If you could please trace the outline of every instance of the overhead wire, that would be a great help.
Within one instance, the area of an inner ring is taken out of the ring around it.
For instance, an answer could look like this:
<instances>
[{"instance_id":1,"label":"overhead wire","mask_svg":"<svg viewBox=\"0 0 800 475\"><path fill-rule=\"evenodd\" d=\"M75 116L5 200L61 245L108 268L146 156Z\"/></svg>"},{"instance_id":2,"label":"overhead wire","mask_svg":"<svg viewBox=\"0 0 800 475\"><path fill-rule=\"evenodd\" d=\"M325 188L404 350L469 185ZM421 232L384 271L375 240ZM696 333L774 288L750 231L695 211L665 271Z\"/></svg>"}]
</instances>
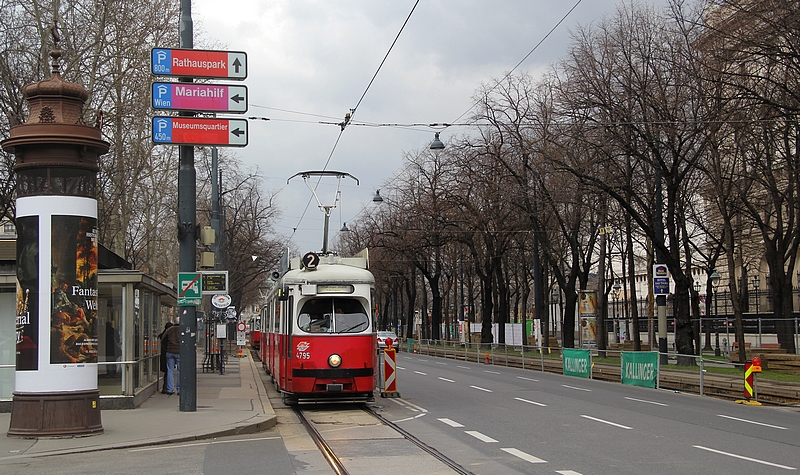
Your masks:
<instances>
[{"instance_id":1,"label":"overhead wire","mask_svg":"<svg viewBox=\"0 0 800 475\"><path fill-rule=\"evenodd\" d=\"M360 105L364 99L381 70L409 21L419 3L420 0L416 0L412 8L393 41L387 51L364 91L355 106L346 114L343 122L339 123L340 127L340 131L325 163L322 169L323 171L327 170L330 162L341 138L344 131ZM304 218L312 202L310 197L302 214L289 239L290 241L294 236L297 229ZM322 177L320 176L315 187L319 185Z\"/></svg>"}]
</instances>

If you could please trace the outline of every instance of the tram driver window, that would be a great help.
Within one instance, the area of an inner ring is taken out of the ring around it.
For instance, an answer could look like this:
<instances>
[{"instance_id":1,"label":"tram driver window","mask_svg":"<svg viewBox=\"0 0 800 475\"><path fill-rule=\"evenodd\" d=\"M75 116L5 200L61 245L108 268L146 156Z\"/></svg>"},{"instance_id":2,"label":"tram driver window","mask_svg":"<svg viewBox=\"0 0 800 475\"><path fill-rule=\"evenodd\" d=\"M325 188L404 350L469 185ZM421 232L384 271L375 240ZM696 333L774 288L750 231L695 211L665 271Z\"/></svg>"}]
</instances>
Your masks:
<instances>
[{"instance_id":1,"label":"tram driver window","mask_svg":"<svg viewBox=\"0 0 800 475\"><path fill-rule=\"evenodd\" d=\"M334 329L335 333L355 333L362 332L369 329L369 318L360 302L353 299L346 299L338 298L334 299L334 314L335 318Z\"/></svg>"},{"instance_id":2,"label":"tram driver window","mask_svg":"<svg viewBox=\"0 0 800 475\"><path fill-rule=\"evenodd\" d=\"M331 315L332 307L330 303L330 299L313 299L306 302L303 306L298 317L298 325L302 331L312 333L329 333L331 330Z\"/></svg>"},{"instance_id":3,"label":"tram driver window","mask_svg":"<svg viewBox=\"0 0 800 475\"><path fill-rule=\"evenodd\" d=\"M298 326L302 331L310 333L356 333L365 331L369 329L369 319L363 307L357 300L334 298L317 298L305 302L298 317Z\"/></svg>"}]
</instances>

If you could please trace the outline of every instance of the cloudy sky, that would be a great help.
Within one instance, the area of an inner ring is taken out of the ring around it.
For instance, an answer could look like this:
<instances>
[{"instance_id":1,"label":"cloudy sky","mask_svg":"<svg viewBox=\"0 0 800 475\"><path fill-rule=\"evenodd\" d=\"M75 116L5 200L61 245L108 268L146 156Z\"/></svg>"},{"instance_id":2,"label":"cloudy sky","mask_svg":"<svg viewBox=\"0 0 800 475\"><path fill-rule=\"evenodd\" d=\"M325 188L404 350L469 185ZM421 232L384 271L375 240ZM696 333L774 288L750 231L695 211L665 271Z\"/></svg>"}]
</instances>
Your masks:
<instances>
[{"instance_id":1,"label":"cloudy sky","mask_svg":"<svg viewBox=\"0 0 800 475\"><path fill-rule=\"evenodd\" d=\"M614 13L619 0L420 0L409 19L416 0L193 0L192 15L195 26L195 47L247 52L249 105L248 116L270 119L249 120L249 146L233 150L247 166L257 167L265 178L264 188L277 192L283 216L276 230L288 237L299 252L322 249L323 216L311 194L300 177L286 180L300 171L323 169L328 161L327 169L349 173L361 181L345 180L342 185L342 201L331 217L331 243L343 223L355 219L370 202L376 190L385 186L402 166L402 154L427 147L438 129L423 127L371 127L351 125L340 136L340 127L320 122L340 122L348 111L358 106L352 122L384 124L450 123L470 114L473 94L482 83L492 83L518 64L574 6L566 20L517 69L538 76L552 63L564 57L570 42L570 33L578 25L588 25ZM333 203L336 180L325 178L318 191L324 205ZM467 129L452 126L441 133L442 140L470 133ZM408 17L407 23L372 85L368 85ZM661 6L667 0L639 0Z\"/></svg>"}]
</instances>

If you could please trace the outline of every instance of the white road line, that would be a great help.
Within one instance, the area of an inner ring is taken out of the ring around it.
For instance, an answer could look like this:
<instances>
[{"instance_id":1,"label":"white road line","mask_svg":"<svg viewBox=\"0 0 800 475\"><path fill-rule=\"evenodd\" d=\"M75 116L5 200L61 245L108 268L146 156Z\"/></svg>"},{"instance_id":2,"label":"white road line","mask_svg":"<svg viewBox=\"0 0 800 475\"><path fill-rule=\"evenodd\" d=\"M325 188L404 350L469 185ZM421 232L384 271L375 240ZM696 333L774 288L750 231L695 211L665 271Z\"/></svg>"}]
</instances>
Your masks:
<instances>
[{"instance_id":1,"label":"white road line","mask_svg":"<svg viewBox=\"0 0 800 475\"><path fill-rule=\"evenodd\" d=\"M528 381L538 382L540 380L536 379L519 376L516 377L519 379L520 379Z\"/></svg>"},{"instance_id":2,"label":"white road line","mask_svg":"<svg viewBox=\"0 0 800 475\"><path fill-rule=\"evenodd\" d=\"M427 373L418 371L415 370L414 373L422 375L427 375Z\"/></svg>"},{"instance_id":3,"label":"white road line","mask_svg":"<svg viewBox=\"0 0 800 475\"><path fill-rule=\"evenodd\" d=\"M498 372L489 370L484 370L485 373L488 373L500 375L502 373Z\"/></svg>"},{"instance_id":4,"label":"white road line","mask_svg":"<svg viewBox=\"0 0 800 475\"><path fill-rule=\"evenodd\" d=\"M493 391L488 389L472 385L469 387L476 389L486 392L493 392Z\"/></svg>"},{"instance_id":5,"label":"white road line","mask_svg":"<svg viewBox=\"0 0 800 475\"><path fill-rule=\"evenodd\" d=\"M406 370L406 368L405 367L397 366L396 367L396 368L402 370Z\"/></svg>"},{"instance_id":6,"label":"white road line","mask_svg":"<svg viewBox=\"0 0 800 475\"><path fill-rule=\"evenodd\" d=\"M441 377L438 377L438 379L444 381L452 383L456 382L453 380Z\"/></svg>"},{"instance_id":7,"label":"white road line","mask_svg":"<svg viewBox=\"0 0 800 475\"><path fill-rule=\"evenodd\" d=\"M582 475L581 473L570 470L563 470L559 471L557 471L555 472L561 475Z\"/></svg>"},{"instance_id":8,"label":"white road line","mask_svg":"<svg viewBox=\"0 0 800 475\"><path fill-rule=\"evenodd\" d=\"M271 436L269 437L265 437L231 440L218 440L203 442L199 442L187 444L174 445L151 447L135 449L130 449L129 452L137 452L161 450L180 448L218 444L235 443L255 441L271 440L280 439L280 436Z\"/></svg>"},{"instance_id":9,"label":"white road line","mask_svg":"<svg viewBox=\"0 0 800 475\"><path fill-rule=\"evenodd\" d=\"M497 443L498 441L477 431L465 431L465 433L474 437L484 442L489 443Z\"/></svg>"},{"instance_id":10,"label":"white road line","mask_svg":"<svg viewBox=\"0 0 800 475\"><path fill-rule=\"evenodd\" d=\"M418 412L427 413L427 410L417 405L401 399L399 398L389 398L389 400L397 404L413 411Z\"/></svg>"},{"instance_id":11,"label":"white road line","mask_svg":"<svg viewBox=\"0 0 800 475\"><path fill-rule=\"evenodd\" d=\"M500 449L508 453L531 463L547 463L547 461L543 460L514 448L502 448Z\"/></svg>"},{"instance_id":12,"label":"white road line","mask_svg":"<svg viewBox=\"0 0 800 475\"><path fill-rule=\"evenodd\" d=\"M562 388L563 387L570 389L583 391L590 392L593 390L589 389L571 386L562 384Z\"/></svg>"},{"instance_id":13,"label":"white road line","mask_svg":"<svg viewBox=\"0 0 800 475\"><path fill-rule=\"evenodd\" d=\"M617 427L628 430L632 430L632 428L630 427L619 424L601 419L593 417L586 415L581 415L581 417L603 423Z\"/></svg>"},{"instance_id":14,"label":"white road line","mask_svg":"<svg viewBox=\"0 0 800 475\"><path fill-rule=\"evenodd\" d=\"M624 399L630 400L632 401L650 404L661 406L668 407L668 404L652 401L633 398L631 397L624 397Z\"/></svg>"},{"instance_id":15,"label":"white road line","mask_svg":"<svg viewBox=\"0 0 800 475\"><path fill-rule=\"evenodd\" d=\"M447 363L443 362L436 362L436 364L443 365L448 365Z\"/></svg>"},{"instance_id":16,"label":"white road line","mask_svg":"<svg viewBox=\"0 0 800 475\"><path fill-rule=\"evenodd\" d=\"M470 370L472 368L468 367L462 366L457 366L458 368Z\"/></svg>"},{"instance_id":17,"label":"white road line","mask_svg":"<svg viewBox=\"0 0 800 475\"><path fill-rule=\"evenodd\" d=\"M698 445L694 445L693 447L710 452L728 456L739 459L784 469L789 470L796 470L797 468L774 463L761 460L736 454L726 452Z\"/></svg>"},{"instance_id":18,"label":"white road line","mask_svg":"<svg viewBox=\"0 0 800 475\"><path fill-rule=\"evenodd\" d=\"M439 418L438 420L452 427L461 428L459 427L464 427L463 425L450 419L446 418Z\"/></svg>"},{"instance_id":19,"label":"white road line","mask_svg":"<svg viewBox=\"0 0 800 475\"><path fill-rule=\"evenodd\" d=\"M783 430L788 430L788 428L769 424L739 418L720 414L717 416L724 418L747 423L768 427Z\"/></svg>"},{"instance_id":20,"label":"white road line","mask_svg":"<svg viewBox=\"0 0 800 475\"><path fill-rule=\"evenodd\" d=\"M545 407L548 405L541 403L517 397L515 397L515 401L516 400L527 403L543 407Z\"/></svg>"}]
</instances>

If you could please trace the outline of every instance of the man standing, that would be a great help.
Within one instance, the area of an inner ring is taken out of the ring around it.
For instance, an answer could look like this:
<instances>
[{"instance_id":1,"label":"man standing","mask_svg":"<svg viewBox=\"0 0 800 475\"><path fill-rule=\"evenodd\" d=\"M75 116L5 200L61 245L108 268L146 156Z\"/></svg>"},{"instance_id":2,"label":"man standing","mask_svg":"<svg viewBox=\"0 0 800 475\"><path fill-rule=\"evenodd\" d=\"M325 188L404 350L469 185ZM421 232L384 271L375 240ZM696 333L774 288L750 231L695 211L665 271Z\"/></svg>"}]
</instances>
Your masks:
<instances>
[{"instance_id":1,"label":"man standing","mask_svg":"<svg viewBox=\"0 0 800 475\"><path fill-rule=\"evenodd\" d=\"M166 394L180 394L180 379L176 377L176 369L180 372L180 325L174 325L165 330L164 337L167 341L166 350L166 360L167 366L165 388ZM177 380L177 389L176 387Z\"/></svg>"}]
</instances>

